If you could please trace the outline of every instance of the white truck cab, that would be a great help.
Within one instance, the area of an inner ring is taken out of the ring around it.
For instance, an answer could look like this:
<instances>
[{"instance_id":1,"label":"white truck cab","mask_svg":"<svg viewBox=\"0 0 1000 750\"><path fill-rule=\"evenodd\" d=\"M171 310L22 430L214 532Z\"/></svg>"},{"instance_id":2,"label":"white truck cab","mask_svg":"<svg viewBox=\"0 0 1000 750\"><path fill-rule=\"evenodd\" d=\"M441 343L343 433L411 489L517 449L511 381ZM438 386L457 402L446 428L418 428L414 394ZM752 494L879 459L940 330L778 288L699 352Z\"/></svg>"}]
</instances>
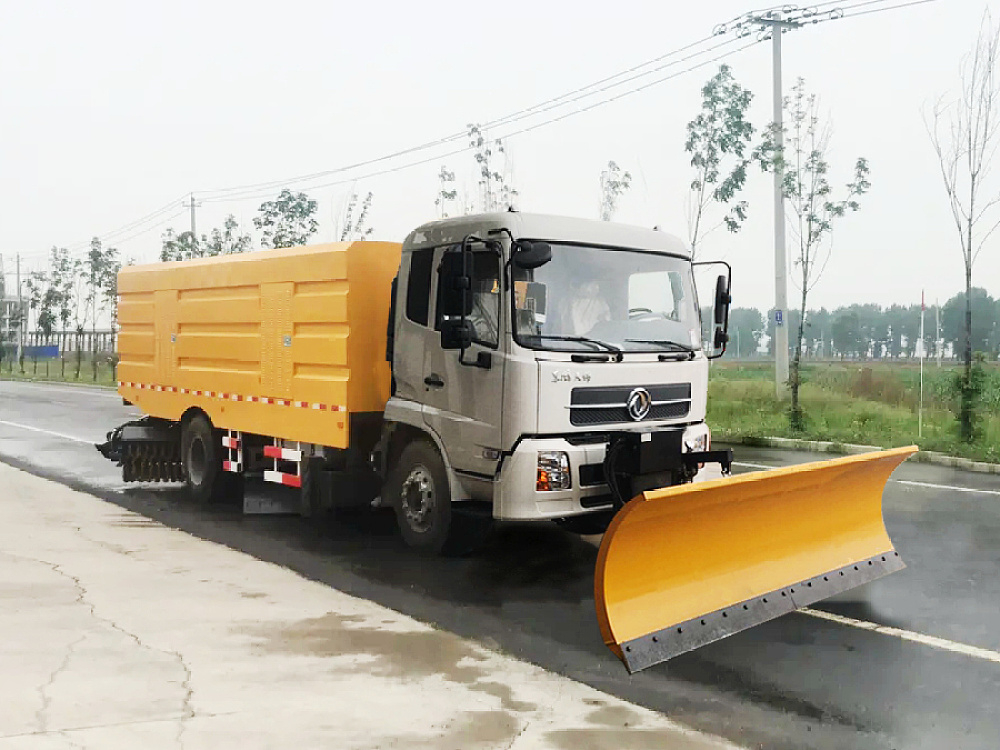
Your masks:
<instances>
[{"instance_id":1,"label":"white truck cab","mask_svg":"<svg viewBox=\"0 0 1000 750\"><path fill-rule=\"evenodd\" d=\"M610 223L510 211L435 221L415 229L405 240L389 326L388 356L392 362L393 392L385 410L383 438L375 455L388 479L382 497L396 507L404 537L413 545L439 549L451 531L433 527L452 522L440 505L479 509L495 519L555 519L581 531L603 530L616 507L629 498L608 477L607 454L621 436L631 438L622 472L632 480L625 493L690 480L698 465L681 454L703 454L709 449L709 431L705 423L708 359L724 350L729 299L728 266L718 280L710 351L706 351L690 253L679 239L664 232ZM661 460L634 465L653 443ZM650 475L645 487L636 484L639 474Z\"/></svg>"}]
</instances>

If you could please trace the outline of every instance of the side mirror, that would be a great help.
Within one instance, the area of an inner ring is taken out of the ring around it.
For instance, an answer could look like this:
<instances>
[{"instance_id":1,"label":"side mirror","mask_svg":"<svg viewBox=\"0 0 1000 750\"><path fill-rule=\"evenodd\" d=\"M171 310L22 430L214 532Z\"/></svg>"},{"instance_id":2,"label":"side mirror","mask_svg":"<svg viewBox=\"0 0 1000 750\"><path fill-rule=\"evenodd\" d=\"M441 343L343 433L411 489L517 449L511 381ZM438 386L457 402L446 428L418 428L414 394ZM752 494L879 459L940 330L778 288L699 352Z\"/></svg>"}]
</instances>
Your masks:
<instances>
[{"instance_id":1,"label":"side mirror","mask_svg":"<svg viewBox=\"0 0 1000 750\"><path fill-rule=\"evenodd\" d=\"M471 345L473 338L473 329L471 321L463 318L447 318L440 323L441 346L442 350L465 350Z\"/></svg>"},{"instance_id":2,"label":"side mirror","mask_svg":"<svg viewBox=\"0 0 1000 750\"><path fill-rule=\"evenodd\" d=\"M515 252L513 258L513 263L518 267L522 269L529 270L540 267L551 261L552 257L552 250L549 244L542 242L533 242L526 240L518 240L515 245Z\"/></svg>"},{"instance_id":3,"label":"side mirror","mask_svg":"<svg viewBox=\"0 0 1000 750\"><path fill-rule=\"evenodd\" d=\"M444 254L439 270L439 290L438 297L439 315L445 317L461 317L470 314L472 309L472 296L469 292L472 286L471 278L463 273L462 256L460 252Z\"/></svg>"},{"instance_id":4,"label":"side mirror","mask_svg":"<svg viewBox=\"0 0 1000 750\"><path fill-rule=\"evenodd\" d=\"M729 292L727 276L720 274L717 279L715 296L714 313L714 321L717 326L724 326L728 319L729 308L732 300Z\"/></svg>"}]
</instances>

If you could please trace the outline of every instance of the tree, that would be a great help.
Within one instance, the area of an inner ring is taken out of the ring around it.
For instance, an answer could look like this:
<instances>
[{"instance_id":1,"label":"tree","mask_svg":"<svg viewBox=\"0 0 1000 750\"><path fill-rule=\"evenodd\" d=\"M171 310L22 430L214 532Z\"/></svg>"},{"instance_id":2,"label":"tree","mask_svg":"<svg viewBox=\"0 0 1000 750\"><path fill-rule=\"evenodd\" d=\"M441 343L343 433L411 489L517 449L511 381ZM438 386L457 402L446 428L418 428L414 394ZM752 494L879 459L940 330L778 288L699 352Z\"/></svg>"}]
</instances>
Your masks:
<instances>
[{"instance_id":1,"label":"tree","mask_svg":"<svg viewBox=\"0 0 1000 750\"><path fill-rule=\"evenodd\" d=\"M226 218L222 228L213 228L208 235L202 234L200 241L196 241L194 235L189 231L178 234L170 227L162 235L161 261L175 261L250 251L252 244L251 236L242 232L234 216L230 214Z\"/></svg>"},{"instance_id":2,"label":"tree","mask_svg":"<svg viewBox=\"0 0 1000 750\"><path fill-rule=\"evenodd\" d=\"M197 244L204 256L212 256L248 252L252 247L252 239L250 235L242 232L239 223L231 213L226 217L222 228L213 228L208 236L202 234L201 241Z\"/></svg>"},{"instance_id":3,"label":"tree","mask_svg":"<svg viewBox=\"0 0 1000 750\"><path fill-rule=\"evenodd\" d=\"M480 186L482 193L482 211L487 212L499 211L511 206L514 198L518 195L518 191L511 185L511 166L506 144L501 138L491 142L482 130L479 124L470 123L468 126L469 144L473 151L480 175ZM496 161L502 157L502 167L497 167Z\"/></svg>"},{"instance_id":4,"label":"tree","mask_svg":"<svg viewBox=\"0 0 1000 750\"><path fill-rule=\"evenodd\" d=\"M733 308L730 314L729 327L730 344L734 345L735 356L739 358L748 357L755 355L765 331L765 322L762 314L756 308Z\"/></svg>"},{"instance_id":5,"label":"tree","mask_svg":"<svg viewBox=\"0 0 1000 750\"><path fill-rule=\"evenodd\" d=\"M746 201L736 201L721 221L706 230L703 224L706 212L713 202L728 206L744 185L751 156L745 155L755 130L746 117L753 95L736 82L728 65L723 64L716 75L708 81L702 89L702 110L687 126L687 138L684 149L691 155L690 165L696 170L688 196L689 241L695 257L700 240L711 231L724 224L731 232L738 232L747 214L748 205Z\"/></svg>"},{"instance_id":6,"label":"tree","mask_svg":"<svg viewBox=\"0 0 1000 750\"><path fill-rule=\"evenodd\" d=\"M340 241L363 240L375 231L368 224L368 219L373 197L373 193L369 191L359 206L357 193L352 192L347 203L339 237Z\"/></svg>"},{"instance_id":7,"label":"tree","mask_svg":"<svg viewBox=\"0 0 1000 750\"><path fill-rule=\"evenodd\" d=\"M442 165L438 174L439 188L435 201L435 205L438 209L439 218L446 218L449 216L448 209L448 203L457 200L458 196L458 192L455 186L455 173Z\"/></svg>"},{"instance_id":8,"label":"tree","mask_svg":"<svg viewBox=\"0 0 1000 750\"><path fill-rule=\"evenodd\" d=\"M611 160L600 176L601 203L600 210L600 217L602 221L611 221L617 209L619 199L631 186L631 174L627 171L622 171L615 161Z\"/></svg>"},{"instance_id":9,"label":"tree","mask_svg":"<svg viewBox=\"0 0 1000 750\"><path fill-rule=\"evenodd\" d=\"M962 344L964 371L959 402L959 432L962 439L971 443L974 434L973 411L976 394L973 379L973 347L972 272L974 263L985 242L1000 224L994 210L1000 202L1000 192L985 193L992 169L992 159L1000 143L999 123L1000 81L997 64L1000 53L1000 33L992 28L991 16L988 11L983 16L975 45L961 66L961 91L957 98L947 102L943 97L934 105L929 123L925 115L925 124L938 159L942 178L958 236L965 274L965 315Z\"/></svg>"},{"instance_id":10,"label":"tree","mask_svg":"<svg viewBox=\"0 0 1000 750\"><path fill-rule=\"evenodd\" d=\"M846 186L843 197L834 200L833 189L828 180L829 166L826 155L832 133L831 125L820 121L818 96L807 92L804 79L799 78L783 105L790 124L784 128L784 145L778 149L775 127L771 127L760 152L762 167L767 170L780 166L783 171L782 191L786 205L791 209L789 224L796 245L791 254L798 269L801 295L798 322L790 370L791 402L790 416L793 429L803 429L804 417L799 400L801 352L808 294L819 280L831 253L834 221L860 209L859 197L870 188L868 162L860 156L855 162L852 179Z\"/></svg>"},{"instance_id":11,"label":"tree","mask_svg":"<svg viewBox=\"0 0 1000 750\"><path fill-rule=\"evenodd\" d=\"M262 203L254 220L255 227L262 231L262 246L266 248L276 248L291 247L305 244L310 236L317 232L319 224L315 216L318 209L317 201L310 199L304 192L294 193L284 188L276 200Z\"/></svg>"},{"instance_id":12,"label":"tree","mask_svg":"<svg viewBox=\"0 0 1000 750\"><path fill-rule=\"evenodd\" d=\"M986 289L974 286L971 291L971 301L967 299L966 293L962 292L952 297L942 306L941 317L942 335L945 341L951 344L957 353L966 342L965 314L968 309L972 309L972 327L968 335L973 351L987 352L991 351L990 340L996 318L997 301L990 296Z\"/></svg>"},{"instance_id":13,"label":"tree","mask_svg":"<svg viewBox=\"0 0 1000 750\"><path fill-rule=\"evenodd\" d=\"M92 337L92 356L93 378L96 383L98 375L97 368L97 320L99 315L109 308L114 311L117 294L117 275L121 268L118 250L112 247L103 247L101 240L96 237L91 240L91 246L82 268L83 272L88 279L88 287L86 301L91 311Z\"/></svg>"}]
</instances>

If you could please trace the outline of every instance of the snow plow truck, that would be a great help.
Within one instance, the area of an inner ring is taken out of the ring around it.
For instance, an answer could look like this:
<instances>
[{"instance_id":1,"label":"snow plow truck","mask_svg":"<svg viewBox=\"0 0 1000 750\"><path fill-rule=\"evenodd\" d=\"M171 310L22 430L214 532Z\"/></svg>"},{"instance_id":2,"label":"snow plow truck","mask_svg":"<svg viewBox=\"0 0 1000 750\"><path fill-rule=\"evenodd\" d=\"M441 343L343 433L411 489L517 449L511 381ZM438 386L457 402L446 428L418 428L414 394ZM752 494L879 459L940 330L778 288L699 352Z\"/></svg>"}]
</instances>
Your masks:
<instances>
[{"instance_id":1,"label":"snow plow truck","mask_svg":"<svg viewBox=\"0 0 1000 750\"><path fill-rule=\"evenodd\" d=\"M197 502L242 495L245 477L285 485L303 516L350 506L391 506L406 544L427 553L459 553L472 549L492 520L553 521L578 534L603 534L595 568L595 605L603 639L632 672L903 568L883 525L880 497L889 475L915 448L898 449L731 477L731 450L712 450L705 420L709 360L725 353L730 297L729 267L695 264L683 242L668 233L617 224L509 211L433 221L412 231L402 244L370 241L326 244L129 267L118 274L119 393L146 416L112 430L98 450L122 467L124 481L182 481ZM722 464L722 479L690 482L706 463ZM699 301L695 284L695 268L714 282Z\"/></svg>"}]
</instances>

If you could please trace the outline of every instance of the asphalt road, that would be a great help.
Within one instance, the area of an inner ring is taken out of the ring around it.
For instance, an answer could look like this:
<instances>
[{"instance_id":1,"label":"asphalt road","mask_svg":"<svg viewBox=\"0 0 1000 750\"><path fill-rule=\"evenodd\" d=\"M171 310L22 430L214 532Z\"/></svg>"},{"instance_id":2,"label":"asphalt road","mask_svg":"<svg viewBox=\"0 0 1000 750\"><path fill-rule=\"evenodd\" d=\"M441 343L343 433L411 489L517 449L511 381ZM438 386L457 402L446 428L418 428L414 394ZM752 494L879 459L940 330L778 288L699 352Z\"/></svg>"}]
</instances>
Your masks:
<instances>
[{"instance_id":1,"label":"asphalt road","mask_svg":"<svg viewBox=\"0 0 1000 750\"><path fill-rule=\"evenodd\" d=\"M889 533L909 568L866 587L854 601L823 602L814 608L895 629L881 632L796 612L631 676L602 643L593 612L592 579L595 547L550 525L503 525L488 549L475 557L455 560L417 557L402 546L387 511L317 522L291 517L244 516L238 507L195 507L172 485L123 485L117 469L90 446L114 426L136 415L112 392L58 385L20 384L0 381L0 460L78 488L172 526L282 565L348 593L366 598L668 715L688 725L754 748L805 748L990 749L1000 745L1000 477L908 463L896 471L884 495L884 514ZM737 471L816 460L815 455L736 447Z\"/></svg>"}]
</instances>

